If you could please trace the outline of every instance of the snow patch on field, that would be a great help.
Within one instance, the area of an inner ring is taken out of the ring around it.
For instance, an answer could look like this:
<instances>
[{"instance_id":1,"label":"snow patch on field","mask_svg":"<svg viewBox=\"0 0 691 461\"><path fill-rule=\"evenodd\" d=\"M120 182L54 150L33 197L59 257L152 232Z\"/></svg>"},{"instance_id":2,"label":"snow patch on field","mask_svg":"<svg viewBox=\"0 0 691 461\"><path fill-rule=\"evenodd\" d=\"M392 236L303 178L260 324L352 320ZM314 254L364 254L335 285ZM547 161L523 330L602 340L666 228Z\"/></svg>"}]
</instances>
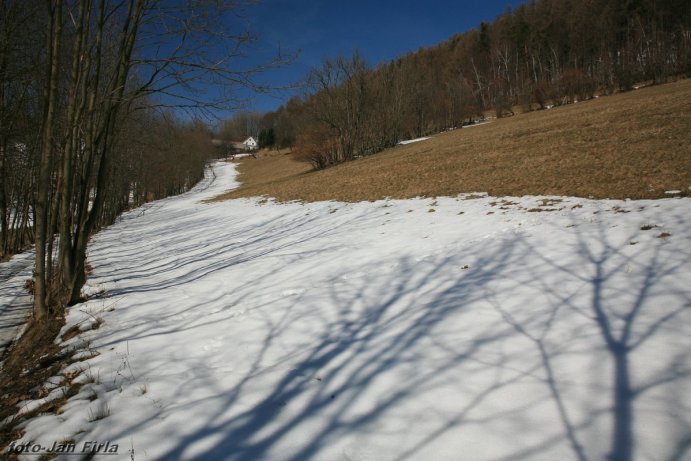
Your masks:
<instances>
[{"instance_id":1,"label":"snow patch on field","mask_svg":"<svg viewBox=\"0 0 691 461\"><path fill-rule=\"evenodd\" d=\"M66 329L101 319L103 323L66 342L66 346L91 352L69 367L84 385L57 416L39 416L26 424L23 440L44 443L62 440L116 442L122 455L134 446L136 459L247 460L398 460L402 459L535 460L576 459L571 440L577 439L589 460L606 459L611 440L614 352L603 335L603 327L625 342L632 385L637 392L633 405L636 460L668 459L691 429L688 393L691 383L691 200L599 201L562 197L493 198L483 194L467 194L454 198L385 200L369 203L273 203L253 198L214 203L201 202L236 185L234 165L216 164L215 174L188 194L159 201L124 215L117 223L94 237L89 255L92 291L105 290L104 295L72 308Z\"/></svg>"},{"instance_id":2,"label":"snow patch on field","mask_svg":"<svg viewBox=\"0 0 691 461\"><path fill-rule=\"evenodd\" d=\"M492 123L492 121L482 121L480 122L474 123L469 125L465 125L462 127L463 129L476 127Z\"/></svg>"},{"instance_id":3,"label":"snow patch on field","mask_svg":"<svg viewBox=\"0 0 691 461\"><path fill-rule=\"evenodd\" d=\"M424 141L430 139L429 137L419 137L421 138L417 138L409 140L400 141L398 144L401 145L405 145L419 142Z\"/></svg>"}]
</instances>

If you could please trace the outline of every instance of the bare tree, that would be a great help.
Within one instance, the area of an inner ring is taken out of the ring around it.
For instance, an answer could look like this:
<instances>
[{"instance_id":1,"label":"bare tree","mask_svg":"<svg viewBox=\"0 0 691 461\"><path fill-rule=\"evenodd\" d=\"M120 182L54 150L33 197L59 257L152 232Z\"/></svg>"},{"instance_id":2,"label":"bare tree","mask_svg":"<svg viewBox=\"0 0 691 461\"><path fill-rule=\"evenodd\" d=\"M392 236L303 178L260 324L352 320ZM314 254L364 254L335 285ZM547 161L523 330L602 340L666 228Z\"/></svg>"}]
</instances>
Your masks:
<instances>
[{"instance_id":1,"label":"bare tree","mask_svg":"<svg viewBox=\"0 0 691 461\"><path fill-rule=\"evenodd\" d=\"M36 238L36 253L34 275L34 314L38 320L45 320L49 314L47 300L46 247L50 230L48 225L49 219L48 215L49 203L51 164L55 155L55 139L58 84L60 65L60 51L62 40L63 0L57 0L49 6L49 22L46 47L48 51L46 86L44 100L45 104L41 129L40 160L35 218Z\"/></svg>"},{"instance_id":2,"label":"bare tree","mask_svg":"<svg viewBox=\"0 0 691 461\"><path fill-rule=\"evenodd\" d=\"M256 112L239 111L232 118L222 121L219 131L219 136L226 141L230 141L239 140L248 136L258 137L261 128L263 114Z\"/></svg>"},{"instance_id":3,"label":"bare tree","mask_svg":"<svg viewBox=\"0 0 691 461\"><path fill-rule=\"evenodd\" d=\"M340 57L334 60L326 60L321 68L312 70L308 78L308 86L315 92L312 100L309 105L310 111L315 121L324 125L329 130L319 130L323 133L330 132L327 136L333 138L336 142L324 139L335 150L328 155L336 162L351 160L357 155L361 154L364 149L364 139L362 135L365 120L366 108L369 98L366 77L369 71L369 67L359 53L355 52L351 58Z\"/></svg>"},{"instance_id":4,"label":"bare tree","mask_svg":"<svg viewBox=\"0 0 691 461\"><path fill-rule=\"evenodd\" d=\"M36 139L35 126L40 122L34 119L32 114L38 112L34 106L37 102L36 91L38 83L42 76L37 75L37 62L43 46L31 38L39 35L47 27L39 20L35 20L39 4L35 0L20 1L3 1L0 7L0 257L19 251L32 241L33 230L31 223L31 186L34 173L34 159Z\"/></svg>"},{"instance_id":5,"label":"bare tree","mask_svg":"<svg viewBox=\"0 0 691 461\"><path fill-rule=\"evenodd\" d=\"M45 9L48 25L39 158L34 211L36 235L35 312L38 319L46 319L54 307L78 302L85 282L86 249L89 238L99 227L110 222L132 202L133 192L137 188L137 201L184 190L201 177L204 161L210 151L203 147L195 147L203 154L190 156L196 168L183 161L158 172L166 177L153 193L150 181L142 181L141 174L137 184L113 173L125 175L135 164L131 154L145 144L124 143L122 133L135 113L157 108L164 117L148 114L149 121L163 120L158 126L177 131L166 138L178 140L178 146L188 145L183 140L210 136L198 123L182 124L164 112L169 109L208 113L239 103L233 90L240 86L261 90L252 78L270 65L286 62L281 56L266 65L243 66L242 59L254 39L244 28L234 34L229 32L229 25L239 26L237 11L245 6L245 2L210 2L199 0L164 2L152 0L60 0L47 3ZM177 152L167 141L148 145L147 151ZM57 260L53 261L54 231L58 234ZM208 92L209 84L222 90Z\"/></svg>"}]
</instances>

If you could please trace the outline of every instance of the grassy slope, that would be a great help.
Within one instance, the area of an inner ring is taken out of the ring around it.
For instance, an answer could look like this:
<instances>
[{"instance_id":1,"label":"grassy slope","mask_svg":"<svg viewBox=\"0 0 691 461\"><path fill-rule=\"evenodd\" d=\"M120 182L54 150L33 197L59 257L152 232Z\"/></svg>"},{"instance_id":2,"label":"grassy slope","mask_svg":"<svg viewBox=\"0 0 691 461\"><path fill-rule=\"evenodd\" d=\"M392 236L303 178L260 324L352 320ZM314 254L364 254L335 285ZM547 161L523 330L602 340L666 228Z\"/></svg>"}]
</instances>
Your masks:
<instances>
[{"instance_id":1,"label":"grassy slope","mask_svg":"<svg viewBox=\"0 0 691 461\"><path fill-rule=\"evenodd\" d=\"M487 124L440 134L426 141L397 147L369 157L321 171L309 171L309 165L293 162L288 155L277 154L241 161L239 168L242 187L218 198L231 198L266 195L282 200L331 200L350 201L373 200L385 197L399 198L454 195L464 192L481 191L497 196L510 195L563 195L602 198L660 198L668 190L676 189L688 194L691 186L691 79L671 84L647 88L550 110L524 114Z\"/></svg>"}]
</instances>

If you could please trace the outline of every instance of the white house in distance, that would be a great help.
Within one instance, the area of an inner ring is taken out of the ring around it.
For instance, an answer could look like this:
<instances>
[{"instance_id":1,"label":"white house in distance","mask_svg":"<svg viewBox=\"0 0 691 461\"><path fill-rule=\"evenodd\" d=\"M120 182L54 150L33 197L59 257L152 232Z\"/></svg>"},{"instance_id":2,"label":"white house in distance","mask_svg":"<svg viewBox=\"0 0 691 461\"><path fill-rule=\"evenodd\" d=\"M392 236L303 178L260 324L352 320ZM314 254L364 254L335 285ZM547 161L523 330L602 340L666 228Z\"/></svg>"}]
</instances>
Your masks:
<instances>
[{"instance_id":1,"label":"white house in distance","mask_svg":"<svg viewBox=\"0 0 691 461\"><path fill-rule=\"evenodd\" d=\"M247 151L255 150L258 148L258 144L256 139L254 137L250 136L243 141L238 142L234 143L236 148L240 149L249 150Z\"/></svg>"}]
</instances>

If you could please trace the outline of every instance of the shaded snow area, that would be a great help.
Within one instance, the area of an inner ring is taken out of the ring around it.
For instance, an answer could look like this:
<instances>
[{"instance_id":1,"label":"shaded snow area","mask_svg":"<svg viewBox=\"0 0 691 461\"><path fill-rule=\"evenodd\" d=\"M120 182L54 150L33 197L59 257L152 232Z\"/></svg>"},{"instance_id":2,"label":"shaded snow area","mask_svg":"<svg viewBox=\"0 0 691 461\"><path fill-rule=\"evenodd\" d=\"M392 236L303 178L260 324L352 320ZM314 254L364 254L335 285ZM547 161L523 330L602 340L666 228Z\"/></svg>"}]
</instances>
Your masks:
<instances>
[{"instance_id":1,"label":"shaded snow area","mask_svg":"<svg viewBox=\"0 0 691 461\"><path fill-rule=\"evenodd\" d=\"M85 386L64 405L61 415L38 417L28 422L23 440L50 446L56 441L118 443L120 459L151 460L563 460L604 460L611 449L615 424L624 445L633 446L635 460L689 459L691 389L691 199L649 201L593 201L584 199L531 197L500 199L475 194L435 199L395 200L348 204L332 202L278 204L260 199L242 199L208 204L201 201L236 185L234 165L216 164L216 176L186 195L159 201L129 213L93 239L88 258L94 269L87 290L102 294L70 310L67 328L78 323L83 333L65 342L82 358L68 368ZM615 370L621 390L615 394Z\"/></svg>"},{"instance_id":2,"label":"shaded snow area","mask_svg":"<svg viewBox=\"0 0 691 461\"><path fill-rule=\"evenodd\" d=\"M5 351L17 337L20 331L30 315L32 307L32 300L25 286L26 282L32 278L34 255L33 250L15 256L8 261L0 263L0 358L4 356Z\"/></svg>"}]
</instances>

